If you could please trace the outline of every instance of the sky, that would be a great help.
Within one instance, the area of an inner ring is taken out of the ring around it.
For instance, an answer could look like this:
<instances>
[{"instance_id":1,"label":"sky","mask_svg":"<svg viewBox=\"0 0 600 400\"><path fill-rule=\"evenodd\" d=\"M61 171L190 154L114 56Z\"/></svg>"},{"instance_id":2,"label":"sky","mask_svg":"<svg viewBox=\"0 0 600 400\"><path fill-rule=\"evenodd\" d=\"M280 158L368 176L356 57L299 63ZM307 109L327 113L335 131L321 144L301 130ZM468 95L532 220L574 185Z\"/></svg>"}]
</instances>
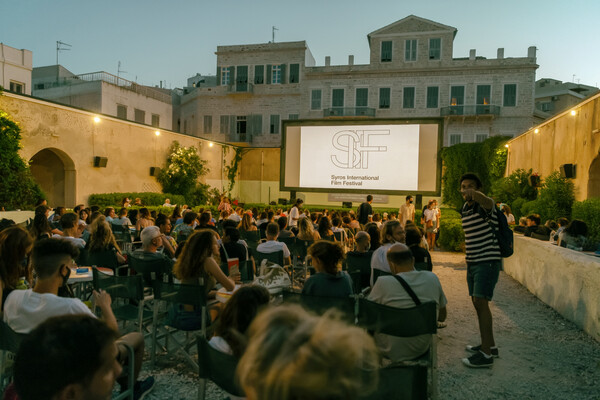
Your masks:
<instances>
[{"instance_id":1,"label":"sky","mask_svg":"<svg viewBox=\"0 0 600 400\"><path fill-rule=\"evenodd\" d=\"M102 71L117 74L120 61L122 77L146 85L158 85L161 80L166 88L184 87L187 79L197 74L214 75L216 70L216 50L219 45L266 43L272 40L272 27L276 26L275 42L306 40L318 66L324 65L325 56L331 56L331 65L347 64L349 54L355 55L355 64L369 64L367 34L412 14L457 28L458 32L454 41L454 57L468 57L470 49L476 49L479 57L495 58L498 47L505 48L505 57L525 57L529 46L536 46L538 68L535 79L550 78L596 86L600 85L600 53L598 49L600 0L506 0L500 1L448 0L299 0L208 1L198 0L0 0L0 42L12 47L32 50L34 67L56 64L56 40L71 44L70 50L60 52L59 63L75 74Z\"/></svg>"}]
</instances>

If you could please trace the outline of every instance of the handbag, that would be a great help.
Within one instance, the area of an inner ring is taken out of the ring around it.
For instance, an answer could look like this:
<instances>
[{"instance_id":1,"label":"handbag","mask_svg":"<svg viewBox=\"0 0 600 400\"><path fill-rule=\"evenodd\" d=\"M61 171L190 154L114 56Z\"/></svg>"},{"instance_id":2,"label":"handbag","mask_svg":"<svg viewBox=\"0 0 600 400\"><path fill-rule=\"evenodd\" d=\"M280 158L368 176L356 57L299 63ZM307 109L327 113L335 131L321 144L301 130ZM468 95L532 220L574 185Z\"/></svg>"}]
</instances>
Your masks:
<instances>
[{"instance_id":1,"label":"handbag","mask_svg":"<svg viewBox=\"0 0 600 400\"><path fill-rule=\"evenodd\" d=\"M279 293L285 288L291 287L291 281L287 272L279 265L271 262L266 259L263 259L259 271L259 275L253 282L254 285L259 285L263 286L272 294Z\"/></svg>"}]
</instances>

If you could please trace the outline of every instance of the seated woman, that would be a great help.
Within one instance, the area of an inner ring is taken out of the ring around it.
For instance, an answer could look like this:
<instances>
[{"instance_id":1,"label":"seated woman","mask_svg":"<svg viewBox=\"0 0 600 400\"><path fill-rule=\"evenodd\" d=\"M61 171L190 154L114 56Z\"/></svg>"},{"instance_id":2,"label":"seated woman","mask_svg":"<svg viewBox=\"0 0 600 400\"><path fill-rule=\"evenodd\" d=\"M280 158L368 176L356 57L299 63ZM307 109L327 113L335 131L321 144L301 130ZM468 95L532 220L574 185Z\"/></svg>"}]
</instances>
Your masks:
<instances>
[{"instance_id":1,"label":"seated woman","mask_svg":"<svg viewBox=\"0 0 600 400\"><path fill-rule=\"evenodd\" d=\"M48 220L48 224L49 224L51 228L50 232L52 236L53 234L62 235L62 231L51 224L49 217L51 209L51 208L46 205L41 205L35 208L35 216L41 215ZM42 223L38 223L39 226Z\"/></svg>"},{"instance_id":2,"label":"seated woman","mask_svg":"<svg viewBox=\"0 0 600 400\"><path fill-rule=\"evenodd\" d=\"M154 221L151 217L149 210L144 207L139 209L139 217L137 220L136 225L136 229L138 232L145 228L145 227L154 225Z\"/></svg>"},{"instance_id":3,"label":"seated woman","mask_svg":"<svg viewBox=\"0 0 600 400\"><path fill-rule=\"evenodd\" d=\"M30 234L34 240L37 240L51 237L53 233L52 232L53 229L47 219L45 215L41 214L35 214L32 224L29 231Z\"/></svg>"},{"instance_id":4,"label":"seated woman","mask_svg":"<svg viewBox=\"0 0 600 400\"><path fill-rule=\"evenodd\" d=\"M514 226L516 223L515 218L511 211L510 207L508 205L504 204L501 211L505 214L507 221L508 225L510 226Z\"/></svg>"},{"instance_id":5,"label":"seated woman","mask_svg":"<svg viewBox=\"0 0 600 400\"><path fill-rule=\"evenodd\" d=\"M559 235L558 241L558 245L566 248L575 250L582 251L587 239L588 230L587 226L585 222L580 220L574 219L569 224Z\"/></svg>"},{"instance_id":6,"label":"seated woman","mask_svg":"<svg viewBox=\"0 0 600 400\"><path fill-rule=\"evenodd\" d=\"M249 344L238 365L237 372L241 386L249 400L296 400L300 399L323 400L355 400L376 388L379 359L378 353L373 340L366 331L358 327L348 325L327 315L320 317L310 314L298 306L278 306L267 310L259 314L251 325L249 331Z\"/></svg>"},{"instance_id":7,"label":"seated woman","mask_svg":"<svg viewBox=\"0 0 600 400\"><path fill-rule=\"evenodd\" d=\"M298 232L297 238L301 240L309 241L320 240L321 238L319 233L313 229L313 225L311 221L307 218L300 218L298 222L299 231Z\"/></svg>"},{"instance_id":8,"label":"seated woman","mask_svg":"<svg viewBox=\"0 0 600 400\"><path fill-rule=\"evenodd\" d=\"M312 265L316 269L317 273L311 276L305 283L302 292L304 294L329 297L345 297L350 296L353 292L352 280L348 274L344 271L340 271L338 267L344 256L343 249L339 243L324 241L317 241L308 248L308 253L312 258Z\"/></svg>"},{"instance_id":9,"label":"seated woman","mask_svg":"<svg viewBox=\"0 0 600 400\"><path fill-rule=\"evenodd\" d=\"M371 222L372 223L367 223L364 228L366 228L364 230L369 234L370 238L370 251L374 251L381 246L381 234L379 229L376 224Z\"/></svg>"},{"instance_id":10,"label":"seated woman","mask_svg":"<svg viewBox=\"0 0 600 400\"><path fill-rule=\"evenodd\" d=\"M126 208L121 208L118 213L118 217L112 220L112 224L126 226L130 226L133 224L127 216L128 212Z\"/></svg>"},{"instance_id":11,"label":"seated woman","mask_svg":"<svg viewBox=\"0 0 600 400\"><path fill-rule=\"evenodd\" d=\"M412 225L406 227L405 233L406 237L406 244L412 252L414 258L415 266L415 270L423 270L432 271L433 266L430 254L428 250L421 246L422 242L422 236L421 232L418 227Z\"/></svg>"},{"instance_id":12,"label":"seated woman","mask_svg":"<svg viewBox=\"0 0 600 400\"><path fill-rule=\"evenodd\" d=\"M118 264L125 264L126 262L117 243L111 228L104 215L100 215L91 225L89 242L87 243L87 247L90 254L112 250L115 253Z\"/></svg>"},{"instance_id":13,"label":"seated woman","mask_svg":"<svg viewBox=\"0 0 600 400\"><path fill-rule=\"evenodd\" d=\"M29 285L27 282L32 282L32 273L29 264L29 256L33 247L33 239L26 230L18 226L13 226L0 231L0 314L3 309L4 302L10 293L16 289L27 289Z\"/></svg>"},{"instance_id":14,"label":"seated woman","mask_svg":"<svg viewBox=\"0 0 600 400\"><path fill-rule=\"evenodd\" d=\"M240 275L229 278L222 271L214 257L218 256L220 248L217 239L217 235L211 230L198 230L189 236L173 268L173 275L184 284L203 285L208 298L214 298L215 294L214 288L217 281L227 290L232 291L235 287L234 279L238 279ZM201 325L201 315L199 310L194 310L192 306L181 304L170 310L170 319L173 326L189 330L198 329Z\"/></svg>"},{"instance_id":15,"label":"seated woman","mask_svg":"<svg viewBox=\"0 0 600 400\"><path fill-rule=\"evenodd\" d=\"M243 215L242 219L238 227L241 231L256 231L257 229L256 225L252 222L252 216L250 213L246 212Z\"/></svg>"}]
</instances>

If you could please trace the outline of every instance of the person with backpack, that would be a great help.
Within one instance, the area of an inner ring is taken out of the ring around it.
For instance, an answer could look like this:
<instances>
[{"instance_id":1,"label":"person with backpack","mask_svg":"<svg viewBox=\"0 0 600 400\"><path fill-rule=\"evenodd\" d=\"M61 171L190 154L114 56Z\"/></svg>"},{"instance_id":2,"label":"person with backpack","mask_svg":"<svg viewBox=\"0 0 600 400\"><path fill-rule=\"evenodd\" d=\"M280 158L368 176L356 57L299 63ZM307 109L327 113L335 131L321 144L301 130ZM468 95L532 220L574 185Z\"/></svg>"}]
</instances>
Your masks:
<instances>
[{"instance_id":1,"label":"person with backpack","mask_svg":"<svg viewBox=\"0 0 600 400\"><path fill-rule=\"evenodd\" d=\"M498 349L495 342L493 332L493 321L489 303L492 299L495 286L497 282L502 265L502 257L509 257L512 253L512 236L504 215L494 204L494 200L482 193L482 183L478 176L472 173L467 173L460 178L460 190L465 202L462 208L462 224L465 235L467 274L467 281L470 295L477 314L481 338L481 343L477 345L467 345L465 350L474 353L471 357L461 359L466 366L476 368L493 366L493 358L498 356Z\"/></svg>"}]
</instances>

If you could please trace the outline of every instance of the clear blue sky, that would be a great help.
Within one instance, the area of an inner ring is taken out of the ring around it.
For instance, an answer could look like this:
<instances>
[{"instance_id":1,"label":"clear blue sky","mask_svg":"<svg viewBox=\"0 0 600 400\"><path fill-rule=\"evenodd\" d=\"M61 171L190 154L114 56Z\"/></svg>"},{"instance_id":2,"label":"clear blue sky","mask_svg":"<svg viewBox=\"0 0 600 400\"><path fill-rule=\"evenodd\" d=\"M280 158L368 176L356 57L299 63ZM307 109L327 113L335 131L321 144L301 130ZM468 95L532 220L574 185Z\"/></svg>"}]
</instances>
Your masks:
<instances>
[{"instance_id":1,"label":"clear blue sky","mask_svg":"<svg viewBox=\"0 0 600 400\"><path fill-rule=\"evenodd\" d=\"M466 0L376 0L366 1L344 0L249 1L155 0L0 0L0 41L10 46L32 50L34 67L56 64L56 40L72 44L72 50L60 53L60 63L76 74L103 70L115 74L120 60L124 78L148 85L156 85L162 80L170 87L182 87L188 78L198 73L214 75L216 68L215 48L219 45L262 43L271 41L271 26L278 27L276 42L306 40L318 65L323 65L325 56L331 56L332 64L346 64L349 54L355 55L355 64L368 64L367 34L411 14L455 27L459 30L454 42L454 57L466 57L473 47L479 55L495 59L497 47L505 47L505 57L524 57L529 46L537 46L538 63L537 78L548 77L566 81L578 80L582 83L597 86L600 82L600 53L598 49L600 0L507 0L494 2Z\"/></svg>"}]
</instances>

